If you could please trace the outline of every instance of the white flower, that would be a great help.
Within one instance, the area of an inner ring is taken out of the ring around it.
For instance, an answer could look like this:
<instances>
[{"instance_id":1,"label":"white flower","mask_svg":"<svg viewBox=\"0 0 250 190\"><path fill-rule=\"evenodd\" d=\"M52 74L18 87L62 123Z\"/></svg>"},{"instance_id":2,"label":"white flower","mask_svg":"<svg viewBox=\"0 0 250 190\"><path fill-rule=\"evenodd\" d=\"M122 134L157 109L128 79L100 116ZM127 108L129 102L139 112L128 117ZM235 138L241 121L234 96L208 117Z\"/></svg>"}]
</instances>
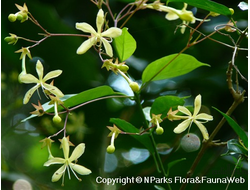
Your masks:
<instances>
[{"instance_id":1,"label":"white flower","mask_svg":"<svg viewBox=\"0 0 250 190\"><path fill-rule=\"evenodd\" d=\"M200 120L202 120L206 122L209 121L213 120L213 116L209 115L210 114L202 113L198 114L200 110L201 106L201 95L199 95L195 98L194 107L194 112L192 116L192 114L186 107L182 106L178 106L178 110L187 116L184 116L172 115L173 118L171 119L185 119L184 121L177 126L174 130L175 133L181 133L187 129L189 126L190 128L193 122L197 125L200 130L202 134L204 139L208 140L209 138L209 136L207 130Z\"/></svg>"},{"instance_id":2,"label":"white flower","mask_svg":"<svg viewBox=\"0 0 250 190\"><path fill-rule=\"evenodd\" d=\"M19 75L19 78L20 82L25 83L35 83L37 84L33 87L26 93L24 98L23 101L24 104L27 104L34 92L40 87L47 90L51 93L59 97L59 98L64 96L64 94L56 87L52 85L44 83L48 80L56 77L60 75L62 72L63 71L59 70L52 71L45 75L44 79L43 76L44 72L43 74L44 69L42 63L38 60L36 65L36 69L38 76L38 78L37 78L31 74L27 74Z\"/></svg>"},{"instance_id":3,"label":"white flower","mask_svg":"<svg viewBox=\"0 0 250 190\"><path fill-rule=\"evenodd\" d=\"M159 11L161 11L168 12L165 17L168 20L172 20L181 19L183 22L183 26L181 26L181 33L184 33L185 31L186 25L188 25L190 23L194 24L196 20L202 20L195 17L194 16L192 11L190 11L186 10L188 4L184 3L184 7L180 10L170 7L162 5L163 4L158 3L158 6L153 6L150 4L147 5L147 8L155 9Z\"/></svg>"},{"instance_id":4,"label":"white flower","mask_svg":"<svg viewBox=\"0 0 250 190\"><path fill-rule=\"evenodd\" d=\"M97 31L90 25L89 24L84 22L80 23L76 23L76 29L80 30L84 32L92 34L91 35L91 37L87 40L83 42L77 50L77 54L83 54L93 46L99 43L101 43L97 45L101 45L103 43L107 54L111 57L113 56L113 51L109 41L104 37L110 38L114 38L119 36L122 34L122 30L118 28L114 27L112 27L103 32L102 31L103 25L105 20L104 17L104 13L102 9L101 8L98 12L96 20Z\"/></svg>"},{"instance_id":5,"label":"white flower","mask_svg":"<svg viewBox=\"0 0 250 190\"><path fill-rule=\"evenodd\" d=\"M52 178L52 182L56 182L57 181L63 176L62 186L63 184L64 186L64 177L66 169L68 170L69 180L70 178L70 173L69 169L70 169L78 180L81 181L81 179L77 177L76 172L82 175L87 175L91 173L91 170L90 170L85 167L78 164L76 164L77 159L84 153L85 148L85 144L83 143L79 144L73 151L70 157L69 156L69 142L68 138L64 137L63 138L61 141L61 145L63 150L64 156L64 158L54 157L53 157L46 162L45 161L44 166L49 166L52 164L64 164L53 174ZM72 162L75 161L74 163Z\"/></svg>"}]
</instances>

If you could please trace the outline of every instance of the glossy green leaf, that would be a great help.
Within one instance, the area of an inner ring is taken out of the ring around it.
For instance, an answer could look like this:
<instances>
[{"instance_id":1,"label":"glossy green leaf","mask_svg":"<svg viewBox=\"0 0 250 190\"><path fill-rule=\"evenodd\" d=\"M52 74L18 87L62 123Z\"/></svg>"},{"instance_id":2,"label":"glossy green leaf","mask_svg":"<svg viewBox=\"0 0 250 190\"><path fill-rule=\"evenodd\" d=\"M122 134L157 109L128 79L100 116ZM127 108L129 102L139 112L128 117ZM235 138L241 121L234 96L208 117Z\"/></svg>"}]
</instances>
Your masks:
<instances>
[{"instance_id":1,"label":"glossy green leaf","mask_svg":"<svg viewBox=\"0 0 250 190\"><path fill-rule=\"evenodd\" d=\"M124 94L116 92L114 92L112 88L108 86L101 86L88 90L84 91L78 94L72 95L65 95L61 100L65 103L63 104L66 108L70 108L77 105L85 103L91 103L88 101L96 101L101 98L110 96L115 95L123 97L127 97ZM42 105L45 111L48 112L54 112L54 105L47 105L50 103L48 102ZM34 117L36 117L35 115L31 115L31 116L21 121L23 122ZM60 106L58 106L58 111L64 110L65 109Z\"/></svg>"},{"instance_id":2,"label":"glossy green leaf","mask_svg":"<svg viewBox=\"0 0 250 190\"><path fill-rule=\"evenodd\" d=\"M184 105L185 101L183 100L186 98L179 98L181 97L166 95L168 96L164 96L156 98L152 105L150 112L150 115L155 114L155 115L160 114L162 114L161 118L162 118L166 117L169 110L171 107L173 110L177 109L177 106L182 105L180 106Z\"/></svg>"},{"instance_id":3,"label":"glossy green leaf","mask_svg":"<svg viewBox=\"0 0 250 190\"><path fill-rule=\"evenodd\" d=\"M213 1L207 0L168 0L168 2L183 2L198 8L213 12L230 17L231 16L231 12L230 12L229 8L221 4L217 3Z\"/></svg>"},{"instance_id":4,"label":"glossy green leaf","mask_svg":"<svg viewBox=\"0 0 250 190\"><path fill-rule=\"evenodd\" d=\"M242 128L229 116L226 114L222 112L216 108L214 106L214 109L221 113L226 120L227 120L229 124L233 129L239 137L243 142L245 147L248 147L248 138L246 134Z\"/></svg>"},{"instance_id":5,"label":"glossy green leaf","mask_svg":"<svg viewBox=\"0 0 250 190\"><path fill-rule=\"evenodd\" d=\"M227 152L221 155L223 156L230 155L239 154L243 155L247 157L248 153L248 151L241 145L237 139L232 139L228 141L227 144Z\"/></svg>"},{"instance_id":6,"label":"glossy green leaf","mask_svg":"<svg viewBox=\"0 0 250 190\"><path fill-rule=\"evenodd\" d=\"M124 120L117 118L112 118L111 117L110 122L113 123L119 128L123 131L125 132L134 133L140 133L139 129ZM142 135L130 135L142 144L152 153L154 153L154 147L152 145L149 135L146 134Z\"/></svg>"},{"instance_id":7,"label":"glossy green leaf","mask_svg":"<svg viewBox=\"0 0 250 190\"><path fill-rule=\"evenodd\" d=\"M171 54L173 55L166 56L155 61L149 64L144 71L142 77L142 82L145 83L151 81L161 80L175 77L180 76L186 74L199 67L204 66L209 66L209 65L198 61L197 59L190 55L184 54L180 54L178 57L178 54Z\"/></svg>"},{"instance_id":8,"label":"glossy green leaf","mask_svg":"<svg viewBox=\"0 0 250 190\"><path fill-rule=\"evenodd\" d=\"M129 58L133 54L136 49L136 42L135 40L130 33L129 33L127 28L123 28L122 31L122 35L114 39L114 46L118 55L120 61L123 61Z\"/></svg>"}]
</instances>

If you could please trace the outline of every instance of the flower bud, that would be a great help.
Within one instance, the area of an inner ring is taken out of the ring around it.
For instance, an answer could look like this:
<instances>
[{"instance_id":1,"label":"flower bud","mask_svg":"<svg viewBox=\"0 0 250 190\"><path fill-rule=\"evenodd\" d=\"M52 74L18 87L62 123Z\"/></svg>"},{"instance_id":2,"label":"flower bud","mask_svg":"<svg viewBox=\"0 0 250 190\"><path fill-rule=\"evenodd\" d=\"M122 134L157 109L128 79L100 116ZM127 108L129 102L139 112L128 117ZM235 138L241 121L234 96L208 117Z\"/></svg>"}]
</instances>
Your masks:
<instances>
[{"instance_id":1,"label":"flower bud","mask_svg":"<svg viewBox=\"0 0 250 190\"><path fill-rule=\"evenodd\" d=\"M15 14L9 14L8 19L10 22L15 22L16 20L17 19Z\"/></svg>"},{"instance_id":2,"label":"flower bud","mask_svg":"<svg viewBox=\"0 0 250 190\"><path fill-rule=\"evenodd\" d=\"M61 119L59 115L55 115L53 118L53 122L56 123L60 123L61 121Z\"/></svg>"},{"instance_id":3,"label":"flower bud","mask_svg":"<svg viewBox=\"0 0 250 190\"><path fill-rule=\"evenodd\" d=\"M133 92L138 92L140 88L137 82L131 82L129 85Z\"/></svg>"},{"instance_id":4,"label":"flower bud","mask_svg":"<svg viewBox=\"0 0 250 190\"><path fill-rule=\"evenodd\" d=\"M21 21L23 19L23 15L19 13L19 15L18 13L16 18L17 18L18 21L19 19Z\"/></svg>"},{"instance_id":5,"label":"flower bud","mask_svg":"<svg viewBox=\"0 0 250 190\"><path fill-rule=\"evenodd\" d=\"M123 72L126 73L128 71L129 67L126 65L118 65L118 69Z\"/></svg>"},{"instance_id":6,"label":"flower bud","mask_svg":"<svg viewBox=\"0 0 250 190\"><path fill-rule=\"evenodd\" d=\"M111 154L114 153L115 149L115 146L113 145L109 145L107 148L107 153Z\"/></svg>"},{"instance_id":7,"label":"flower bud","mask_svg":"<svg viewBox=\"0 0 250 190\"><path fill-rule=\"evenodd\" d=\"M216 17L220 15L219 13L214 12L210 12L210 15L214 17Z\"/></svg>"},{"instance_id":8,"label":"flower bud","mask_svg":"<svg viewBox=\"0 0 250 190\"><path fill-rule=\"evenodd\" d=\"M164 130L163 128L159 126L159 127L156 128L156 134L159 135L163 134Z\"/></svg>"},{"instance_id":9,"label":"flower bud","mask_svg":"<svg viewBox=\"0 0 250 190\"><path fill-rule=\"evenodd\" d=\"M7 43L8 41L8 44L13 44L13 45L18 41L18 37L14 34L10 34L11 36L4 37L6 38L4 39Z\"/></svg>"},{"instance_id":10,"label":"flower bud","mask_svg":"<svg viewBox=\"0 0 250 190\"><path fill-rule=\"evenodd\" d=\"M234 13L234 9L230 8L229 9L231 13L232 16Z\"/></svg>"},{"instance_id":11,"label":"flower bud","mask_svg":"<svg viewBox=\"0 0 250 190\"><path fill-rule=\"evenodd\" d=\"M201 143L199 138L196 134L190 133L187 134L182 138L181 143L181 147L182 147L184 151L188 152L192 152L197 151L200 147Z\"/></svg>"}]
</instances>

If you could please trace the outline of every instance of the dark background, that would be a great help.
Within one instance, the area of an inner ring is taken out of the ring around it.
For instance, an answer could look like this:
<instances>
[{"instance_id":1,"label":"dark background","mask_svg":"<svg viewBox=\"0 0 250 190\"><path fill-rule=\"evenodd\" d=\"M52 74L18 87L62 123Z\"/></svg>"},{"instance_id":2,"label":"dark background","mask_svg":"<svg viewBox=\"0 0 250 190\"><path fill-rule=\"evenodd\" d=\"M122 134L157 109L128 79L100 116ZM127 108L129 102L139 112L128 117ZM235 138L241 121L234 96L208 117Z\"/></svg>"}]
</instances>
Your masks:
<instances>
[{"instance_id":1,"label":"dark background","mask_svg":"<svg viewBox=\"0 0 250 190\"><path fill-rule=\"evenodd\" d=\"M12 23L7 20L9 14L17 12L15 3L22 5L26 2L28 9L44 28L53 33L83 33L75 28L75 22L88 22L95 28L95 23L97 8L94 4L86 0L81 1L77 0L66 1L62 0L40 0L15 1L2 1L2 87L2 98L2 190L11 189L14 182L18 179L27 179L35 190L56 189L154 189L154 184L130 184L126 186L106 186L95 182L96 177L125 177L148 176L162 177L156 170L152 156L148 157L141 153L145 152L143 146L129 136L122 135L115 141L116 151L113 155L104 154L111 140L107 136L109 132L106 126L111 126L109 118L121 118L129 121L139 128L141 124L137 110L132 102L120 100L104 100L87 105L74 112L70 119L68 126L71 141L76 145L82 142L86 144L85 152L78 162L82 165L92 170L92 174L87 176L79 176L83 180L79 183L72 173L70 181L65 175L65 186L61 188L61 180L56 183L51 183L51 176L60 166L54 165L47 168L42 165L47 159L48 154L46 148L42 149L39 141L61 129L63 125L54 125L51 117L36 118L20 124L21 119L28 117L30 112L34 110L30 103L26 105L22 105L23 96L33 85L21 84L16 80L21 70L20 54L14 53L14 51L33 44L20 40L15 46L9 45L3 40L10 33L38 41L42 37L37 35L41 30L29 21L23 23L17 22ZM142 93L143 107L150 106L159 95L171 94L181 96L192 95L187 101L187 105L192 105L195 96L201 93L203 105L215 116L213 121L205 124L210 134L221 119L221 115L212 108L213 105L225 113L233 101L226 84L226 70L234 50L206 39L201 43L184 52L195 57L200 61L211 65L211 67L203 67L181 77L151 83ZM52 37L30 50L34 60L26 59L27 71L35 75L35 63L38 58L42 60L46 73L56 69L62 69L64 73L55 80L55 84L65 94L72 94L103 85L109 85L116 81L114 75L104 69L100 69L102 64L93 48L83 55L77 55L76 51L85 38L75 37ZM183 35L178 31L174 34L175 27L182 21L166 21L164 13L151 10L141 10L125 25L137 42L137 48L133 58L126 63L130 66L129 74L136 80L140 81L143 69L151 62L164 56L181 51L187 42L189 34L188 29ZM210 149L206 153L195 171L194 176L203 175L209 177L226 177L231 176L235 163L230 157L221 157L220 155L226 152L226 148L219 147ZM161 155L165 166L171 161L182 158L186 159L173 167L168 177L185 176L198 152L187 153L179 149L171 155ZM165 131L164 135L155 137L157 143L164 143L164 146L172 146L176 139L173 130L177 123L166 121L161 124ZM241 11L237 6L240 1L222 1L217 1L235 10L234 18L238 23L239 28L243 30L247 25L247 11ZM243 129L247 131L247 100L235 110L232 116ZM201 31L207 34L213 31L213 26L229 22L226 16L218 16L202 26ZM225 141L237 137L229 125L225 124L215 139ZM240 51L236 63L243 75L247 77L247 51ZM227 184L206 184L190 185L186 189L225 189ZM129 160L124 158L124 154L133 148L137 148L137 152L141 157L136 164ZM126 4L122 1L110 1L111 7L114 12L121 10ZM63 137L59 135L52 147L53 155L63 156L57 139ZM236 170L235 177L243 176L247 181L247 172L245 164L241 170ZM217 34L213 38L233 45L227 37ZM241 188L246 190L247 182L243 184L231 184L229 189ZM207 12L199 9L195 17L203 18ZM247 90L247 82L240 79L240 88ZM37 104L37 93L35 93L29 102ZM171 184L172 190L181 187L179 183ZM192 126L191 131L201 135L196 126ZM171 4L181 9L183 4ZM242 47L247 47L247 41L243 40ZM42 98L41 102L47 102L40 90ZM118 86L111 86L115 89L122 86L118 82ZM166 184L157 184L162 186L167 189ZM232 37L237 40L236 32Z\"/></svg>"}]
</instances>

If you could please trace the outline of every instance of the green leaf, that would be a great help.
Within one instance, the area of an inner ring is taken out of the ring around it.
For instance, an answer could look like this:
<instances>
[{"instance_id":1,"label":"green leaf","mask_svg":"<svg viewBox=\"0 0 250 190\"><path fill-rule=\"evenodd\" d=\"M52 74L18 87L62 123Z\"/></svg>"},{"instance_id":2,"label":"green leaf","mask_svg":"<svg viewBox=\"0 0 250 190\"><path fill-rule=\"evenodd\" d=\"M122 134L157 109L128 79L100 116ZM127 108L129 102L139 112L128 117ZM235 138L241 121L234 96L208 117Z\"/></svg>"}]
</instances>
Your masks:
<instances>
[{"instance_id":1,"label":"green leaf","mask_svg":"<svg viewBox=\"0 0 250 190\"><path fill-rule=\"evenodd\" d=\"M186 98L179 98L181 97L166 95L168 96L164 96L156 98L152 105L151 110L150 109L151 114L149 115L156 114L154 115L161 114L162 114L161 118L162 118L166 117L168 112L170 108L173 108L173 111L179 105L184 105L185 101L183 100Z\"/></svg>"},{"instance_id":2,"label":"green leaf","mask_svg":"<svg viewBox=\"0 0 250 190\"><path fill-rule=\"evenodd\" d=\"M115 48L118 55L120 61L123 61L127 59L133 54L136 49L136 42L135 40L130 33L129 33L127 28L123 28L122 31L122 35L118 37L115 38L114 41Z\"/></svg>"},{"instance_id":3,"label":"green leaf","mask_svg":"<svg viewBox=\"0 0 250 190\"><path fill-rule=\"evenodd\" d=\"M140 133L140 130L131 124L127 122L124 120L117 118L112 118L111 117L110 122L113 123L119 128L125 132L134 133ZM151 142L149 135L145 134L143 135L130 135L146 147L151 153L152 155L154 152L154 148Z\"/></svg>"},{"instance_id":4,"label":"green leaf","mask_svg":"<svg viewBox=\"0 0 250 190\"><path fill-rule=\"evenodd\" d=\"M168 0L168 2L183 2L193 6L199 8L213 12L230 17L232 15L228 7L225 6L221 4L217 3L213 1L207 0Z\"/></svg>"},{"instance_id":5,"label":"green leaf","mask_svg":"<svg viewBox=\"0 0 250 190\"><path fill-rule=\"evenodd\" d=\"M182 159L175 160L169 163L168 162L167 172L166 176L168 176L171 168L178 163L182 161L186 160L186 158L180 158Z\"/></svg>"},{"instance_id":6,"label":"green leaf","mask_svg":"<svg viewBox=\"0 0 250 190\"><path fill-rule=\"evenodd\" d=\"M180 54L178 57L178 54L171 54L173 55L166 56L155 61L149 64L144 71L142 75L142 82L144 83L152 81L161 80L175 77L183 75L190 72L195 69L201 66L209 66L209 65L198 61L197 59L190 55L184 54Z\"/></svg>"},{"instance_id":7,"label":"green leaf","mask_svg":"<svg viewBox=\"0 0 250 190\"><path fill-rule=\"evenodd\" d=\"M232 139L228 141L227 144L227 149L228 149L226 153L222 154L222 156L230 155L239 154L243 155L247 157L248 153L248 151L239 143L237 139Z\"/></svg>"},{"instance_id":8,"label":"green leaf","mask_svg":"<svg viewBox=\"0 0 250 190\"><path fill-rule=\"evenodd\" d=\"M212 107L216 110L221 113L228 122L229 124L233 129L239 137L243 142L244 145L247 149L248 145L248 138L246 134L242 128L234 121L231 117L217 109L218 108Z\"/></svg>"},{"instance_id":9,"label":"green leaf","mask_svg":"<svg viewBox=\"0 0 250 190\"><path fill-rule=\"evenodd\" d=\"M88 90L84 91L78 94L72 95L66 95L61 99L64 103L63 105L67 108L69 108L80 104L87 103L91 103L88 101L96 100L96 101L100 98L108 96L117 95L117 96L126 97L124 94L116 92L114 92L112 88L108 86L101 86ZM54 105L47 105L50 103L48 102L42 105L45 111L48 112L54 112ZM36 115L31 115L31 116L21 121L23 122L34 117L36 117ZM58 111L64 110L65 109L60 106L58 106Z\"/></svg>"}]
</instances>

